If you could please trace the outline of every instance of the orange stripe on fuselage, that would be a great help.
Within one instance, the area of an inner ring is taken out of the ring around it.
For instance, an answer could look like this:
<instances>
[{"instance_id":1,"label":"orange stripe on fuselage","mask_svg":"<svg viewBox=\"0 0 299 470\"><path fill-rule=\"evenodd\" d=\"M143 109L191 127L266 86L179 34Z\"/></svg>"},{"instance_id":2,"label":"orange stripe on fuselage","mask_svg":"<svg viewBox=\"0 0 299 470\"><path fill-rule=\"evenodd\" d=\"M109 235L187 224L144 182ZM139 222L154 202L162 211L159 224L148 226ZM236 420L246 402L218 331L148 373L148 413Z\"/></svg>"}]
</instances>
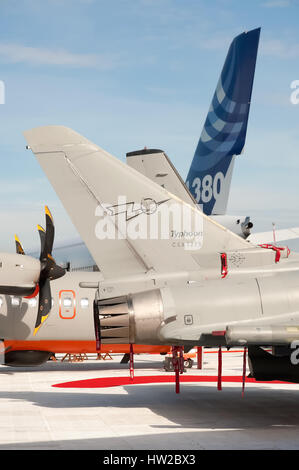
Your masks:
<instances>
[{"instance_id":1,"label":"orange stripe on fuselage","mask_svg":"<svg viewBox=\"0 0 299 470\"><path fill-rule=\"evenodd\" d=\"M15 350L30 350L47 351L55 353L97 353L95 341L41 341L28 341L6 340L4 342L5 348L11 347L10 351ZM141 345L134 345L134 353L139 354L139 353L156 354L169 352L171 346ZM130 353L130 344L102 344L100 353Z\"/></svg>"}]
</instances>

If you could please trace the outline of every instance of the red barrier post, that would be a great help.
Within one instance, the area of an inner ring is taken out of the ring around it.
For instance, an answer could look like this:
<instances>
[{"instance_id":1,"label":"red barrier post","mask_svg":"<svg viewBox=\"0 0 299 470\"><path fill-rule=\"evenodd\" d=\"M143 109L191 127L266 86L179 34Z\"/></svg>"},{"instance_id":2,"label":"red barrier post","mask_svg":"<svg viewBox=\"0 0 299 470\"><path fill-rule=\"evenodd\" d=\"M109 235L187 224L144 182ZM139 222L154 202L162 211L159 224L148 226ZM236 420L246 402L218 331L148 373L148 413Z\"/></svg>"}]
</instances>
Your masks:
<instances>
[{"instance_id":1,"label":"red barrier post","mask_svg":"<svg viewBox=\"0 0 299 470\"><path fill-rule=\"evenodd\" d=\"M202 369L203 363L203 347L201 346L199 347L197 347L197 369Z\"/></svg>"}]
</instances>

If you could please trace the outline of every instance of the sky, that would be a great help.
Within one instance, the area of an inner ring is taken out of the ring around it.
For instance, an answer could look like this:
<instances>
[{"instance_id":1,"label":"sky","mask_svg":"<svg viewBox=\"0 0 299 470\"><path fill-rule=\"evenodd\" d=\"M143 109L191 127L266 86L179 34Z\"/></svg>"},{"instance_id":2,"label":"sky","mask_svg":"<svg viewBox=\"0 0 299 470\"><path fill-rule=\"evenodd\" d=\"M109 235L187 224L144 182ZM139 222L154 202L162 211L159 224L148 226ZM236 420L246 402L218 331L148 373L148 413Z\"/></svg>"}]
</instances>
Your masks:
<instances>
[{"instance_id":1,"label":"sky","mask_svg":"<svg viewBox=\"0 0 299 470\"><path fill-rule=\"evenodd\" d=\"M5 89L5 102L0 105L0 228L0 251L14 251L14 233L18 234L25 248L35 248L39 243L36 225L44 222L44 205L48 204L54 216L57 241L73 238L77 233L31 151L25 149L26 143L22 132L36 126L55 124L69 126L123 161L127 152L146 147L163 149L185 180L230 42L243 31L261 27L261 33L246 143L244 153L236 159L227 214L250 215L255 225L253 230L271 230L273 221L278 228L299 226L299 105L291 103L291 83L299 78L299 0L253 0L249 2L234 0L73 0L0 0L0 81Z\"/></svg>"}]
</instances>

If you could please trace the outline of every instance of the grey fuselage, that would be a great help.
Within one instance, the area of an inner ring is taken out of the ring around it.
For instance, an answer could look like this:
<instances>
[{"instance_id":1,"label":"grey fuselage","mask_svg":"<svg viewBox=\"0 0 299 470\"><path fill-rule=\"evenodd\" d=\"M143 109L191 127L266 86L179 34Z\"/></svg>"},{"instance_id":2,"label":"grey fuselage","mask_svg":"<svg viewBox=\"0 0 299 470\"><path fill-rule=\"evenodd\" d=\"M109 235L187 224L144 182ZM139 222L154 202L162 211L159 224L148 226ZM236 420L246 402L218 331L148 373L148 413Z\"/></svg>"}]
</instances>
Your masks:
<instances>
[{"instance_id":1,"label":"grey fuselage","mask_svg":"<svg viewBox=\"0 0 299 470\"><path fill-rule=\"evenodd\" d=\"M38 297L27 299L23 297L7 295L0 295L0 324L1 338L5 340L31 341L52 340L95 341L95 324L93 312L94 299L99 302L99 327L103 343L168 344L205 344L206 335L212 335L216 331L225 331L228 326L235 325L252 326L261 325L299 325L299 265L286 260L283 269L278 269L270 274L257 271L256 275L245 275L241 278L229 278L204 281L188 281L180 279L151 279L144 277L132 281L128 280L108 281L103 279L101 273L67 273L61 278L51 282L53 304L49 317L34 337L33 334L38 305ZM118 328L115 329L115 311L119 319L123 316ZM114 319L113 330L114 335L111 339L110 319ZM122 309L114 310L119 305L124 305ZM293 270L287 270L288 265Z\"/></svg>"}]
</instances>

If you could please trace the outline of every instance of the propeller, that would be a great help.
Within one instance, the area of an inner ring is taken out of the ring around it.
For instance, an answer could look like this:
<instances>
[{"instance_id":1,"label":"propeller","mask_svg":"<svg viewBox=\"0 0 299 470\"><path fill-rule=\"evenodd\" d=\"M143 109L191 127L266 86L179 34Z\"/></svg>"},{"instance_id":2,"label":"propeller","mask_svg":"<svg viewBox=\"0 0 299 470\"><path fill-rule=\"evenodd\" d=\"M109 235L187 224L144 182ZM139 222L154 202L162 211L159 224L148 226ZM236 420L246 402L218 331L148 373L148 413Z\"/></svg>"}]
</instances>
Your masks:
<instances>
[{"instance_id":1,"label":"propeller","mask_svg":"<svg viewBox=\"0 0 299 470\"><path fill-rule=\"evenodd\" d=\"M40 260L41 264L41 269L39 281L39 301L38 312L34 332L35 336L41 326L48 317L51 307L51 292L50 281L62 277L65 273L65 269L57 265L52 255L52 251L55 231L54 226L53 218L49 208L45 205L46 231L39 224L38 231L40 236L41 244Z\"/></svg>"},{"instance_id":2,"label":"propeller","mask_svg":"<svg viewBox=\"0 0 299 470\"><path fill-rule=\"evenodd\" d=\"M35 336L41 326L48 317L51 309L51 303L52 299L51 292L50 281L60 278L65 274L65 269L57 265L52 255L52 252L55 232L53 218L49 209L46 205L45 207L46 229L39 225L37 226L40 238L41 245L40 256L41 269L38 284L34 293L31 297L35 297L39 291L39 300L37 317L33 334ZM25 254L20 241L17 236L15 236L16 246L16 250L18 254Z\"/></svg>"}]
</instances>

